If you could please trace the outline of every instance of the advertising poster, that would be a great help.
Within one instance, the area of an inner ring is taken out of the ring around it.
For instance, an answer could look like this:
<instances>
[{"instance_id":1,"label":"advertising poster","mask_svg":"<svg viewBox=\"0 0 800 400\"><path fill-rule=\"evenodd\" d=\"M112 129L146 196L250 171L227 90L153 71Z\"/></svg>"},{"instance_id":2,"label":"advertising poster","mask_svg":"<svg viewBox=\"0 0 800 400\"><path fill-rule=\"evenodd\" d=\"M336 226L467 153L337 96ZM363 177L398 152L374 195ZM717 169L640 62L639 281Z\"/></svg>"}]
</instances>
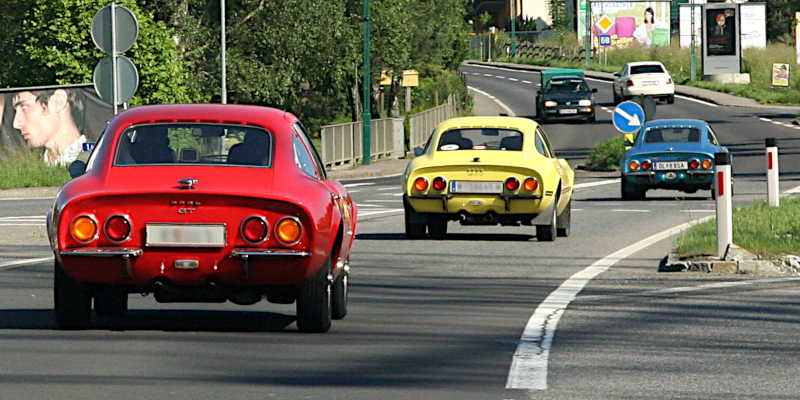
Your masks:
<instances>
[{"instance_id":1,"label":"advertising poster","mask_svg":"<svg viewBox=\"0 0 800 400\"><path fill-rule=\"evenodd\" d=\"M789 81L789 64L773 64L772 69L772 87L779 87L788 88L790 84Z\"/></svg>"},{"instance_id":2,"label":"advertising poster","mask_svg":"<svg viewBox=\"0 0 800 400\"><path fill-rule=\"evenodd\" d=\"M736 36L736 8L726 8L724 9L706 9L707 33L707 56L733 56L737 55Z\"/></svg>"},{"instance_id":3,"label":"advertising poster","mask_svg":"<svg viewBox=\"0 0 800 400\"><path fill-rule=\"evenodd\" d=\"M740 14L741 23L740 30L740 39L742 48L766 48L767 43L766 24L766 3L744 3L738 5ZM689 4L680 4L680 20L679 24L680 40L681 47L689 47L691 43L692 34L691 30L692 26L691 9L694 8L694 23L695 45L702 45L702 6L697 0L694 7Z\"/></svg>"},{"instance_id":4,"label":"advertising poster","mask_svg":"<svg viewBox=\"0 0 800 400\"><path fill-rule=\"evenodd\" d=\"M113 115L112 107L99 99L91 84L84 85L72 85L6 89L0 89L0 150L12 150L17 148L30 147L42 150L42 161L50 165L66 166L73 161L82 150L84 143L95 142Z\"/></svg>"},{"instance_id":5,"label":"advertising poster","mask_svg":"<svg viewBox=\"0 0 800 400\"><path fill-rule=\"evenodd\" d=\"M599 44L599 35L604 34L610 35L612 39L612 47L625 47L637 44L645 46L667 46L670 42L671 1L661 1L626 2L614 1L591 1L592 31L593 44L596 48Z\"/></svg>"}]
</instances>

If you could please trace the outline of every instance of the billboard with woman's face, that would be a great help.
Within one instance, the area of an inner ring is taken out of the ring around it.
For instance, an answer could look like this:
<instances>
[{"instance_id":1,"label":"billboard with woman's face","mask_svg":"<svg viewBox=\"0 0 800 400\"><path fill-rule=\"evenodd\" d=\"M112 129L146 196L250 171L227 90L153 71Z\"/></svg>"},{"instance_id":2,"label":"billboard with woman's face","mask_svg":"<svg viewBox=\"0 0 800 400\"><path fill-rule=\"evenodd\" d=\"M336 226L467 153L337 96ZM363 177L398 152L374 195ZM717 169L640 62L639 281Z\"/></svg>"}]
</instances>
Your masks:
<instances>
[{"instance_id":1,"label":"billboard with woman's face","mask_svg":"<svg viewBox=\"0 0 800 400\"><path fill-rule=\"evenodd\" d=\"M619 1L594 1L590 2L592 24L591 28L593 47L599 47L599 35L603 34L611 36L613 47L626 47L636 44L644 46L667 46L670 42L671 4L669 0L659 1L623 2ZM585 32L585 21L579 21L579 32ZM584 34L579 34L579 38L583 38Z\"/></svg>"},{"instance_id":2,"label":"billboard with woman's face","mask_svg":"<svg viewBox=\"0 0 800 400\"><path fill-rule=\"evenodd\" d=\"M112 107L100 100L94 91L92 85L66 85L62 86L36 87L8 89L0 89L0 150L11 150L27 146L42 149L42 161L50 165L69 165L83 149L83 144L95 142L113 115Z\"/></svg>"}]
</instances>

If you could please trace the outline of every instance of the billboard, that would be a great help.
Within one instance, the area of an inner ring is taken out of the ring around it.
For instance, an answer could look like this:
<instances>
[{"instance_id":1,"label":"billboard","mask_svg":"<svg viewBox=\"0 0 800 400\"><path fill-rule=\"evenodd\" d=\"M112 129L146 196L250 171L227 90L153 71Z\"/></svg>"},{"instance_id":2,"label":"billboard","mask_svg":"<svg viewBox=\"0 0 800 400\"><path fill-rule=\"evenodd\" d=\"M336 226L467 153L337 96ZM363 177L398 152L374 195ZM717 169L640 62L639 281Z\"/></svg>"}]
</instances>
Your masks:
<instances>
[{"instance_id":1,"label":"billboard","mask_svg":"<svg viewBox=\"0 0 800 400\"><path fill-rule=\"evenodd\" d=\"M27 146L42 149L42 161L51 165L65 166L72 162L83 148L83 143L95 142L113 115L112 107L98 98L91 84L0 89L0 146L0 150L11 150Z\"/></svg>"},{"instance_id":2,"label":"billboard","mask_svg":"<svg viewBox=\"0 0 800 400\"><path fill-rule=\"evenodd\" d=\"M740 22L738 4L708 4L704 6L702 19L703 27L703 75L710 75L741 72Z\"/></svg>"},{"instance_id":3,"label":"billboard","mask_svg":"<svg viewBox=\"0 0 800 400\"><path fill-rule=\"evenodd\" d=\"M666 46L670 44L671 0L653 1L628 1L610 0L608 1L590 1L592 43L594 47L599 47L599 35L610 35L612 40L612 47L625 47L637 44L645 46ZM585 32L585 20L583 24L579 20L579 32Z\"/></svg>"},{"instance_id":4,"label":"billboard","mask_svg":"<svg viewBox=\"0 0 800 400\"><path fill-rule=\"evenodd\" d=\"M740 25L740 40L742 48L765 48L767 44L766 23L766 3L744 3L739 5ZM689 47L691 44L691 30L692 24L691 15L691 11L692 6L688 4L682 4L679 11L680 15L679 29L680 35L680 43L681 47ZM694 8L695 45L702 45L702 20L703 6L696 0Z\"/></svg>"}]
</instances>

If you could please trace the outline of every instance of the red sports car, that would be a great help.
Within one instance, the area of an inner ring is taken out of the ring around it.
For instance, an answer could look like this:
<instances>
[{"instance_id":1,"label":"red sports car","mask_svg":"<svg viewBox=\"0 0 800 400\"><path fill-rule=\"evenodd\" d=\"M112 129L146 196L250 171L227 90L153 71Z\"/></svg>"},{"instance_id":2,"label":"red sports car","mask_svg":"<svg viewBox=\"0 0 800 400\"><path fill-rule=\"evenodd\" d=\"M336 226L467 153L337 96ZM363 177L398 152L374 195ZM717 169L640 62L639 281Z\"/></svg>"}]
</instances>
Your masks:
<instances>
[{"instance_id":1,"label":"red sports car","mask_svg":"<svg viewBox=\"0 0 800 400\"><path fill-rule=\"evenodd\" d=\"M256 106L210 105L163 105L138 107L120 114L108 125L87 162L77 161L69 168L75 178L63 187L48 218L48 235L55 255L54 300L57 323L60 328L81 328L89 325L92 302L99 316L121 316L127 309L128 293L153 293L157 302L231 302L243 305L253 304L265 297L270 302L286 304L296 302L298 330L306 332L326 332L334 319L342 319L347 313L349 258L357 224L355 205L343 185L327 179L324 168L302 124L289 112Z\"/></svg>"}]
</instances>

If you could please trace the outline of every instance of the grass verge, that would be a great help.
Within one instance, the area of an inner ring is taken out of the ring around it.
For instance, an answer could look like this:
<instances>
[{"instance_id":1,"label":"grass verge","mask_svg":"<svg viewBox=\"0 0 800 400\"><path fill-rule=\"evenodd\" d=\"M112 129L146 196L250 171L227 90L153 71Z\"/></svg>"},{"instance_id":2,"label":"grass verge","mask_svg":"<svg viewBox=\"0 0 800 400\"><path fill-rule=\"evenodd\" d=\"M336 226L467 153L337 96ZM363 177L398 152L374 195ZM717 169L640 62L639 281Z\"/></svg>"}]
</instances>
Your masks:
<instances>
[{"instance_id":1,"label":"grass verge","mask_svg":"<svg viewBox=\"0 0 800 400\"><path fill-rule=\"evenodd\" d=\"M42 158L41 149L36 149L22 148L0 153L0 190L13 188L61 186L70 180L69 173L65 167L55 167L49 166L44 163Z\"/></svg>"},{"instance_id":2,"label":"grass verge","mask_svg":"<svg viewBox=\"0 0 800 400\"><path fill-rule=\"evenodd\" d=\"M782 197L780 207L769 207L766 201L761 201L751 205L737 208L733 211L733 242L745 249L764 258L772 259L784 255L800 255L800 196ZM678 238L677 245L677 252L682 257L686 257L716 254L716 219L695 225Z\"/></svg>"}]
</instances>

